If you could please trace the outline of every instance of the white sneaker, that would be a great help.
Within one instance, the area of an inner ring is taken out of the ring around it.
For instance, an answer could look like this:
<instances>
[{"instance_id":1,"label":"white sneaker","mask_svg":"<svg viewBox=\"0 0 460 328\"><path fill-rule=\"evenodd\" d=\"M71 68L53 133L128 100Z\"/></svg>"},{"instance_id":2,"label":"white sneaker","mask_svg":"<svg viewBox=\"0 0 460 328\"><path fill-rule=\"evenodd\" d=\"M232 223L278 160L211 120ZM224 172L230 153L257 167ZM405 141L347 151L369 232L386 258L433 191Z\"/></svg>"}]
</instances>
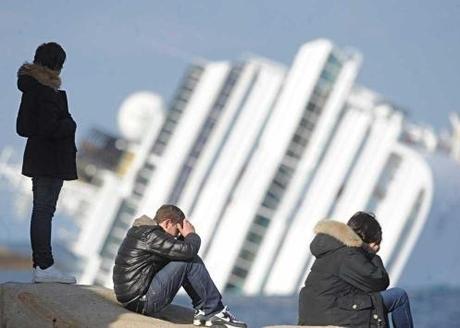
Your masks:
<instances>
[{"instance_id":1,"label":"white sneaker","mask_svg":"<svg viewBox=\"0 0 460 328\"><path fill-rule=\"evenodd\" d=\"M198 326L205 326L206 320L204 319L205 313L205 312L200 309L195 309L194 313L193 324L193 325Z\"/></svg>"},{"instance_id":2,"label":"white sneaker","mask_svg":"<svg viewBox=\"0 0 460 328\"><path fill-rule=\"evenodd\" d=\"M231 327L238 328L247 328L247 324L239 320L229 311L227 307L225 307L222 311L216 314L215 314L205 322L205 326L208 327L219 327L226 328L224 327L231 328Z\"/></svg>"},{"instance_id":3,"label":"white sneaker","mask_svg":"<svg viewBox=\"0 0 460 328\"><path fill-rule=\"evenodd\" d=\"M32 282L37 283L55 283L72 284L76 284L76 277L62 273L53 266L49 267L44 270L37 266L33 271L33 275Z\"/></svg>"}]
</instances>

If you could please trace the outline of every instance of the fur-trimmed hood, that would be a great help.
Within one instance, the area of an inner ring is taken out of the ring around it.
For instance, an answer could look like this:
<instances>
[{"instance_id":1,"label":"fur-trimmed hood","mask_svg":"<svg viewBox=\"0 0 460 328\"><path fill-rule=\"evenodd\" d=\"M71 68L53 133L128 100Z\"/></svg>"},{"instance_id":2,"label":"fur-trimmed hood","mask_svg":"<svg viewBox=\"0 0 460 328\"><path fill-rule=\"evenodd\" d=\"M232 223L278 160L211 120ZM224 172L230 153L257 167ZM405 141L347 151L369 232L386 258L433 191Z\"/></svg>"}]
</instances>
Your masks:
<instances>
[{"instance_id":1,"label":"fur-trimmed hood","mask_svg":"<svg viewBox=\"0 0 460 328\"><path fill-rule=\"evenodd\" d=\"M134 220L133 227L144 226L157 226L158 224L151 218L146 215L142 215L142 216Z\"/></svg>"},{"instance_id":2,"label":"fur-trimmed hood","mask_svg":"<svg viewBox=\"0 0 460 328\"><path fill-rule=\"evenodd\" d=\"M346 246L351 247L361 247L363 242L359 236L355 233L351 227L344 223L333 220L323 220L318 222L314 229L314 233L318 234L322 233L333 237L341 242Z\"/></svg>"},{"instance_id":3,"label":"fur-trimmed hood","mask_svg":"<svg viewBox=\"0 0 460 328\"><path fill-rule=\"evenodd\" d=\"M60 87L62 82L58 71L52 70L46 67L37 64L25 63L19 68L17 75L18 77L18 88L24 92L34 83L24 77L30 77L34 79L41 84L57 91Z\"/></svg>"},{"instance_id":4,"label":"fur-trimmed hood","mask_svg":"<svg viewBox=\"0 0 460 328\"><path fill-rule=\"evenodd\" d=\"M333 220L321 220L315 225L314 231L317 235L314 239L310 246L312 254L317 257L328 252L345 246L348 247L361 247L363 243L361 239L353 230L353 229L344 223Z\"/></svg>"}]
</instances>

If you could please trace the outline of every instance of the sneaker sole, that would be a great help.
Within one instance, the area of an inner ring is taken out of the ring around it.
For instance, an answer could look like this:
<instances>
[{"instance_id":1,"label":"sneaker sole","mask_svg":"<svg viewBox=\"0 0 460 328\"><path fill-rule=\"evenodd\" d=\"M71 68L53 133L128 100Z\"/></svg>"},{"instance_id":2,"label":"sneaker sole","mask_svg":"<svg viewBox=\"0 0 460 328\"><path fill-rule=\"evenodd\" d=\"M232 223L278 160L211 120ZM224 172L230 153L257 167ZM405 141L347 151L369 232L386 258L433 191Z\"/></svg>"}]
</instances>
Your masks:
<instances>
[{"instance_id":1,"label":"sneaker sole","mask_svg":"<svg viewBox=\"0 0 460 328\"><path fill-rule=\"evenodd\" d=\"M209 326L206 327L215 328L238 328L241 326L237 326L230 324L223 323L219 323L217 324L213 324Z\"/></svg>"},{"instance_id":2,"label":"sneaker sole","mask_svg":"<svg viewBox=\"0 0 460 328\"><path fill-rule=\"evenodd\" d=\"M193 325L196 326L206 326L206 322L205 320L195 319L193 321Z\"/></svg>"},{"instance_id":3,"label":"sneaker sole","mask_svg":"<svg viewBox=\"0 0 460 328\"><path fill-rule=\"evenodd\" d=\"M221 322L217 323L209 321L208 320L205 324L206 327L215 328L240 328L244 327L246 328L248 326L236 325L235 325L229 322L230 323Z\"/></svg>"}]
</instances>

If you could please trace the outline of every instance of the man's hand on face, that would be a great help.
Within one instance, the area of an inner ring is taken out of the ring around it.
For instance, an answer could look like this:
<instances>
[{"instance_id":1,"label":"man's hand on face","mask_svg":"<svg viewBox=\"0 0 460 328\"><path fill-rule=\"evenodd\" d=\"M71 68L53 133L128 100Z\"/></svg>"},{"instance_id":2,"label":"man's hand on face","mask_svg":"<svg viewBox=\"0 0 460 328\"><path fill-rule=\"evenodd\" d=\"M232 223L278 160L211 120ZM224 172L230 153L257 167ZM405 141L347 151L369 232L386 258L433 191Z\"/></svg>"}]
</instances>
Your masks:
<instances>
[{"instance_id":1,"label":"man's hand on face","mask_svg":"<svg viewBox=\"0 0 460 328\"><path fill-rule=\"evenodd\" d=\"M193 225L186 219L185 220L184 218L182 226L181 224L177 224L177 227L180 233L183 237L186 237L188 234L196 232L195 231L195 229Z\"/></svg>"}]
</instances>

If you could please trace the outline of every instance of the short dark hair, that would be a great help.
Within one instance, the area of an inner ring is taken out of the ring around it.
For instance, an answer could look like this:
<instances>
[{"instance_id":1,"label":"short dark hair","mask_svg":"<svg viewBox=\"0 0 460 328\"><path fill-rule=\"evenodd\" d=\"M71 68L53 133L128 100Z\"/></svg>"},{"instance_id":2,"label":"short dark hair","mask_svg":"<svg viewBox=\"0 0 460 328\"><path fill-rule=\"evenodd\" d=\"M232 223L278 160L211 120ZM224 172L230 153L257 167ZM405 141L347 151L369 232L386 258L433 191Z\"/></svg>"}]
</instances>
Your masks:
<instances>
[{"instance_id":1,"label":"short dark hair","mask_svg":"<svg viewBox=\"0 0 460 328\"><path fill-rule=\"evenodd\" d=\"M44 66L52 70L61 70L66 58L66 54L64 50L58 43L52 42L47 42L49 43L44 43L39 46L36 50L33 63Z\"/></svg>"},{"instance_id":2,"label":"short dark hair","mask_svg":"<svg viewBox=\"0 0 460 328\"><path fill-rule=\"evenodd\" d=\"M372 213L362 211L358 211L350 218L347 224L349 226L357 233L364 242L369 243L380 243L382 239L382 229L374 214Z\"/></svg>"},{"instance_id":3,"label":"short dark hair","mask_svg":"<svg viewBox=\"0 0 460 328\"><path fill-rule=\"evenodd\" d=\"M171 219L174 224L181 223L182 223L185 218L185 216L181 209L174 205L170 204L163 204L157 211L155 215L154 220L159 224L168 219Z\"/></svg>"}]
</instances>

